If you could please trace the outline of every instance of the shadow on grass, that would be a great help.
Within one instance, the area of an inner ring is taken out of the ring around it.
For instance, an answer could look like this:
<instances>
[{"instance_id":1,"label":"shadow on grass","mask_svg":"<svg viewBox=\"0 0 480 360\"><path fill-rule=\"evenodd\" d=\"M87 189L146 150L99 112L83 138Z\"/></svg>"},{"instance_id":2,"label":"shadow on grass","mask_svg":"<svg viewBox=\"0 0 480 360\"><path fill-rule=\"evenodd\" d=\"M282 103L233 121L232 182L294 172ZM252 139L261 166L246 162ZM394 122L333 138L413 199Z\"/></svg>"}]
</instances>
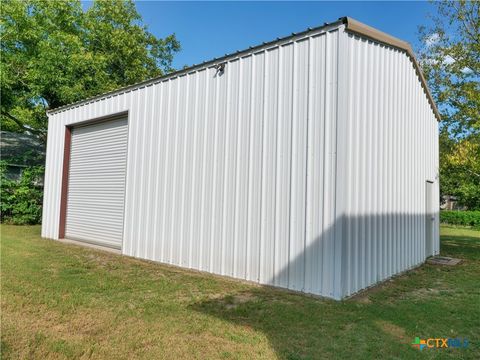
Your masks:
<instances>
[{"instance_id":1,"label":"shadow on grass","mask_svg":"<svg viewBox=\"0 0 480 360\"><path fill-rule=\"evenodd\" d=\"M352 299L341 301L314 298L290 293L286 291L267 288L259 289L236 292L220 298L206 300L190 305L193 310L231 323L237 329L252 329L265 335L278 358L287 359L316 359L379 358L379 353L384 358L414 358L419 355L411 346L412 338L411 329L402 326L401 316L412 317L406 322L412 322L416 314L411 311L399 312L388 300L384 302L370 301L366 295L363 299ZM441 312L446 310L443 306Z\"/></svg>"},{"instance_id":2,"label":"shadow on grass","mask_svg":"<svg viewBox=\"0 0 480 360\"><path fill-rule=\"evenodd\" d=\"M468 259L476 259L480 258L480 231L478 231L479 236L459 235L445 235L441 237L441 254L447 256L463 258Z\"/></svg>"},{"instance_id":3,"label":"shadow on grass","mask_svg":"<svg viewBox=\"0 0 480 360\"><path fill-rule=\"evenodd\" d=\"M466 288L466 283L472 281L472 275L478 267L480 256L480 237L442 236L442 255L455 255L459 257L475 260L466 266L451 268L424 265L393 280L385 282L351 299L340 301L311 297L283 290L264 287L234 292L220 298L207 299L190 305L193 310L228 322L243 329L253 329L264 334L279 358L296 359L329 358L426 358L410 346L415 336L427 337L434 333L468 335L475 331L472 321L468 320L475 311L475 294ZM454 358L460 353L448 350L441 354L446 358ZM475 352L471 349L460 354L466 358L475 358ZM445 313L455 314L456 319L445 322ZM459 304L464 304L459 308L455 308Z\"/></svg>"},{"instance_id":4,"label":"shadow on grass","mask_svg":"<svg viewBox=\"0 0 480 360\"><path fill-rule=\"evenodd\" d=\"M211 299L196 303L190 306L194 310L224 320L245 329L251 328L266 335L274 351L280 358L297 359L322 357L332 357L340 347L345 344L344 340L339 341L345 334L358 326L351 323L351 315L344 311L351 306L328 300L321 300L308 298L303 295L291 294L284 290L280 290L263 288L235 292L221 298Z\"/></svg>"}]
</instances>

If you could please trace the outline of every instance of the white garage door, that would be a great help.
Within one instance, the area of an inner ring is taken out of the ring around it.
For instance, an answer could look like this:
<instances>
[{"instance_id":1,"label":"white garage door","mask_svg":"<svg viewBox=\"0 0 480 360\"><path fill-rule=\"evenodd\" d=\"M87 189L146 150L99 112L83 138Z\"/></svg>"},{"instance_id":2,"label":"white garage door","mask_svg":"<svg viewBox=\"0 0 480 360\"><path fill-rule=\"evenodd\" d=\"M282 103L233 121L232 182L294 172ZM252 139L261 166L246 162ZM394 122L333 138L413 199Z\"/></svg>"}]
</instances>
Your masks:
<instances>
[{"instance_id":1,"label":"white garage door","mask_svg":"<svg viewBox=\"0 0 480 360\"><path fill-rule=\"evenodd\" d=\"M125 185L126 171L127 140L128 130L126 117L85 126L73 127L71 135L71 146L67 206L65 237L68 238L120 249L122 244L123 234Z\"/></svg>"}]
</instances>

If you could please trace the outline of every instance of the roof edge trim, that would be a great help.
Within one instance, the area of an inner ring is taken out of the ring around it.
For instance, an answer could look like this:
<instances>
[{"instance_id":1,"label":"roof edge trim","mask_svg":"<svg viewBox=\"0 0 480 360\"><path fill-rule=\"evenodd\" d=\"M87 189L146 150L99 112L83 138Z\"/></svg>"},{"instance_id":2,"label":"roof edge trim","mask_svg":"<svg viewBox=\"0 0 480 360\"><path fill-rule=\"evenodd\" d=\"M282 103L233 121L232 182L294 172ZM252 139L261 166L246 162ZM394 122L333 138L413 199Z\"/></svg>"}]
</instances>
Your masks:
<instances>
[{"instance_id":1,"label":"roof edge trim","mask_svg":"<svg viewBox=\"0 0 480 360\"><path fill-rule=\"evenodd\" d=\"M47 115L55 113L84 104L127 92L136 89L187 74L191 72L210 67L223 62L268 48L275 45L298 38L300 38L311 33L321 31L327 31L334 28L344 23L346 32L347 31L396 48L405 51L412 61L415 69L427 96L428 100L437 120L441 122L441 116L431 94L421 68L409 43L392 36L349 17L343 17L336 21L331 23L326 23L320 26L314 28L310 28L304 31L270 41L230 54L218 58L214 58L198 64L157 77L100 94L52 109L46 111Z\"/></svg>"},{"instance_id":2,"label":"roof edge trim","mask_svg":"<svg viewBox=\"0 0 480 360\"><path fill-rule=\"evenodd\" d=\"M336 21L329 23L325 23L320 26L306 29L306 30L273 40L274 41L265 42L230 54L226 54L221 57L211 59L173 72L116 89L103 93L54 108L46 110L47 115L53 114L65 110L91 102L106 98L111 96L120 94L140 88L188 74L188 73L211 67L246 55L265 50L272 46L280 45L285 42L294 41L310 34L329 31L344 25L346 18L342 17Z\"/></svg>"},{"instance_id":3,"label":"roof edge trim","mask_svg":"<svg viewBox=\"0 0 480 360\"><path fill-rule=\"evenodd\" d=\"M429 89L421 68L409 43L392 36L374 28L349 17L342 18L345 25L345 31L357 34L396 48L405 51L412 61L415 69L427 96L428 100L438 122L441 122L441 116Z\"/></svg>"}]
</instances>

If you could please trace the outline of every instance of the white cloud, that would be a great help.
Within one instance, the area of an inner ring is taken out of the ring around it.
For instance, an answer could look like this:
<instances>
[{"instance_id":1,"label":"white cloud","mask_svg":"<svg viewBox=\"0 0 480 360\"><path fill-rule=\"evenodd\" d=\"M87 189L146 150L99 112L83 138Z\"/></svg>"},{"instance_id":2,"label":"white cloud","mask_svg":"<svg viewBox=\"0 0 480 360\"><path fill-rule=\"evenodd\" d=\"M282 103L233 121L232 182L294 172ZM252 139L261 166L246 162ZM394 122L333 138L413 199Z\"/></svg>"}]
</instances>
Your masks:
<instances>
[{"instance_id":1,"label":"white cloud","mask_svg":"<svg viewBox=\"0 0 480 360\"><path fill-rule=\"evenodd\" d=\"M425 43L427 47L430 47L434 45L439 42L440 38L440 35L437 33L433 33L425 39Z\"/></svg>"},{"instance_id":2,"label":"white cloud","mask_svg":"<svg viewBox=\"0 0 480 360\"><path fill-rule=\"evenodd\" d=\"M422 59L422 64L429 65L434 65L438 63L439 62L435 59L431 58L427 58L423 60Z\"/></svg>"},{"instance_id":3,"label":"white cloud","mask_svg":"<svg viewBox=\"0 0 480 360\"><path fill-rule=\"evenodd\" d=\"M455 63L456 60L452 57L450 55L446 55L443 61L444 66L445 65L449 65Z\"/></svg>"},{"instance_id":4,"label":"white cloud","mask_svg":"<svg viewBox=\"0 0 480 360\"><path fill-rule=\"evenodd\" d=\"M450 56L448 55L440 62L444 65L449 65L454 63L456 61ZM435 58L428 58L424 60L424 64L425 63L429 65L434 65L439 63L439 60Z\"/></svg>"}]
</instances>

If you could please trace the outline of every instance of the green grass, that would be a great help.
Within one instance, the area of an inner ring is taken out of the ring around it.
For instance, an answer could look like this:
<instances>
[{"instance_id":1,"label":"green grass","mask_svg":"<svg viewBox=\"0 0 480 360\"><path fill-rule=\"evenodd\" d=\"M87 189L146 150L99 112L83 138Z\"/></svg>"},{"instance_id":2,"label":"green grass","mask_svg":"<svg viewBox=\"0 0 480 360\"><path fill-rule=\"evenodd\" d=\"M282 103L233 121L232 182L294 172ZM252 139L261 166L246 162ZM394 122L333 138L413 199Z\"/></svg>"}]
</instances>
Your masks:
<instances>
[{"instance_id":1,"label":"green grass","mask_svg":"<svg viewBox=\"0 0 480 360\"><path fill-rule=\"evenodd\" d=\"M152 263L76 246L40 239L38 227L1 226L1 304L2 310L1 333L1 359L16 358L165 358L169 359L188 358L281 358L292 359L337 358L342 359L403 358L480 358L480 231L442 226L442 255L462 258L464 262L454 267L424 265L351 299L339 302L319 299ZM417 337L464 337L470 341L467 349L430 349L420 352L409 345Z\"/></svg>"}]
</instances>

